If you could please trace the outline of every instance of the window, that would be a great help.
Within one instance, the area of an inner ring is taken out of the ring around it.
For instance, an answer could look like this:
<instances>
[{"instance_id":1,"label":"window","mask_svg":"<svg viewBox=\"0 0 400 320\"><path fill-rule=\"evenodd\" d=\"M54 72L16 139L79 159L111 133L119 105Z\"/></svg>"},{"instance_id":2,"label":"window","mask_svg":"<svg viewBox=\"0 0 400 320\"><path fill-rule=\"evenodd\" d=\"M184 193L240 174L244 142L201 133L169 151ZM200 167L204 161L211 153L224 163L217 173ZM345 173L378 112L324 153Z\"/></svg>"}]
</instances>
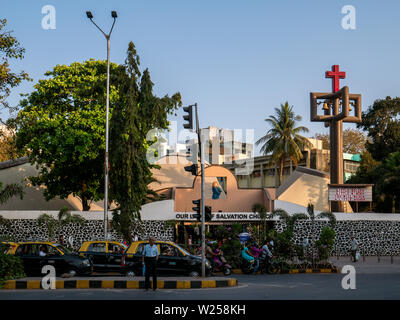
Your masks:
<instances>
[{"instance_id":1,"label":"window","mask_svg":"<svg viewBox=\"0 0 400 320\"><path fill-rule=\"evenodd\" d=\"M95 252L103 252L104 254L105 250L105 243L93 243L89 246L88 251Z\"/></svg>"},{"instance_id":2,"label":"window","mask_svg":"<svg viewBox=\"0 0 400 320\"><path fill-rule=\"evenodd\" d=\"M163 256L169 256L173 257L180 256L180 254L179 250L171 245L167 244L160 244L160 255Z\"/></svg>"},{"instance_id":3,"label":"window","mask_svg":"<svg viewBox=\"0 0 400 320\"><path fill-rule=\"evenodd\" d=\"M46 245L45 248L46 246L46 251L48 256L59 256L60 254L60 252L54 247L50 245Z\"/></svg>"},{"instance_id":4,"label":"window","mask_svg":"<svg viewBox=\"0 0 400 320\"><path fill-rule=\"evenodd\" d=\"M19 246L15 254L15 255L20 256L38 256L39 252L39 248L37 244L25 244Z\"/></svg>"},{"instance_id":5,"label":"window","mask_svg":"<svg viewBox=\"0 0 400 320\"><path fill-rule=\"evenodd\" d=\"M120 245L116 244L110 243L108 245L108 253L121 254L124 248L123 249Z\"/></svg>"},{"instance_id":6,"label":"window","mask_svg":"<svg viewBox=\"0 0 400 320\"><path fill-rule=\"evenodd\" d=\"M345 161L344 164L344 171L347 172L355 173L358 169L360 165L359 163L355 162Z\"/></svg>"}]
</instances>

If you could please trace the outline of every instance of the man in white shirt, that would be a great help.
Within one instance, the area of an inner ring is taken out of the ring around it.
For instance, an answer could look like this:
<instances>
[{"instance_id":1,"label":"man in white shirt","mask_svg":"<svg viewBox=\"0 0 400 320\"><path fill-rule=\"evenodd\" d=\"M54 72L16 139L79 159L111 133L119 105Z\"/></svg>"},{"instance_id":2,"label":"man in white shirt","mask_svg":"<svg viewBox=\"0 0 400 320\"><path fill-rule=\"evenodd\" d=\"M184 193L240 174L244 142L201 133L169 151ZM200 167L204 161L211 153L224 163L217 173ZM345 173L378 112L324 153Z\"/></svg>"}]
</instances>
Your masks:
<instances>
[{"instance_id":1,"label":"man in white shirt","mask_svg":"<svg viewBox=\"0 0 400 320\"><path fill-rule=\"evenodd\" d=\"M356 262L357 261L356 256L357 250L358 252L359 246L358 241L355 239L353 235L351 237L351 253L353 258L353 262Z\"/></svg>"},{"instance_id":2,"label":"man in white shirt","mask_svg":"<svg viewBox=\"0 0 400 320\"><path fill-rule=\"evenodd\" d=\"M142 262L145 266L145 288L147 291L150 285L150 274L152 274L153 280L153 290L157 290L157 277L156 266L158 259L159 253L157 245L153 243L155 241L154 237L150 237L149 240L149 244L146 244L144 248L142 258Z\"/></svg>"},{"instance_id":3,"label":"man in white shirt","mask_svg":"<svg viewBox=\"0 0 400 320\"><path fill-rule=\"evenodd\" d=\"M271 251L270 250L268 246L269 242L266 240L265 242L264 240L264 245L262 247L262 254L261 258L267 262L267 264L272 256L273 256Z\"/></svg>"}]
</instances>

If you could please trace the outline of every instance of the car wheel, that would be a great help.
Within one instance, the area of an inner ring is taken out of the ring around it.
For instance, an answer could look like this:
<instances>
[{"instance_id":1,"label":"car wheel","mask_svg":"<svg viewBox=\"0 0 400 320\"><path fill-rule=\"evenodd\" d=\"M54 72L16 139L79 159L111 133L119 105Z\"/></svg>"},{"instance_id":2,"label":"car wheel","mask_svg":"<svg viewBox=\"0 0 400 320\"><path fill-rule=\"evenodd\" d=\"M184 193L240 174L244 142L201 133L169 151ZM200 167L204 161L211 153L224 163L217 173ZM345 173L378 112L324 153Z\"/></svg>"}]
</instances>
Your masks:
<instances>
[{"instance_id":1,"label":"car wheel","mask_svg":"<svg viewBox=\"0 0 400 320\"><path fill-rule=\"evenodd\" d=\"M135 272L132 270L130 270L126 272L126 277L130 277L131 278L135 277Z\"/></svg>"},{"instance_id":2,"label":"car wheel","mask_svg":"<svg viewBox=\"0 0 400 320\"><path fill-rule=\"evenodd\" d=\"M191 277L198 278L200 276L199 272L195 271L191 271L189 275Z\"/></svg>"}]
</instances>

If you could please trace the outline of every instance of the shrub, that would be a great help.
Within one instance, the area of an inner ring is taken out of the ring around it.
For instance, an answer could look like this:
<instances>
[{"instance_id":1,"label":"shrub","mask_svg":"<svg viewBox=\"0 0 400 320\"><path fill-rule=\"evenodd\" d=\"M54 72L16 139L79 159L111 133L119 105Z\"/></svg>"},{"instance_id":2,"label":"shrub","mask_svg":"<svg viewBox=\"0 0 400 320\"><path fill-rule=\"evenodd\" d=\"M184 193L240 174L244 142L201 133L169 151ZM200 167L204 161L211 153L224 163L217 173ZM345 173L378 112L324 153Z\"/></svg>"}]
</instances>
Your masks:
<instances>
[{"instance_id":1,"label":"shrub","mask_svg":"<svg viewBox=\"0 0 400 320\"><path fill-rule=\"evenodd\" d=\"M22 260L18 257L0 252L0 287L3 285L6 280L9 280L23 277L25 276L23 264Z\"/></svg>"},{"instance_id":2,"label":"shrub","mask_svg":"<svg viewBox=\"0 0 400 320\"><path fill-rule=\"evenodd\" d=\"M321 233L319 238L315 243L318 250L319 259L322 260L327 260L329 257L334 244L335 238L335 231L330 227L326 226L322 228Z\"/></svg>"}]
</instances>

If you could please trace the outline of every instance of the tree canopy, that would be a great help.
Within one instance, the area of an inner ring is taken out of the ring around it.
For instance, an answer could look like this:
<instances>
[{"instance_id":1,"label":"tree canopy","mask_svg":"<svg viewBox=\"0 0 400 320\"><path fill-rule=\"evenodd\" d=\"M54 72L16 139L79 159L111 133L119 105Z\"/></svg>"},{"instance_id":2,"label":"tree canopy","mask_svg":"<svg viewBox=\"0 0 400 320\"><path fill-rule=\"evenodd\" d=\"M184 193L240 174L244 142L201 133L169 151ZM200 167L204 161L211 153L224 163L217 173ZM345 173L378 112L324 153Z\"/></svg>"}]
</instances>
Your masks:
<instances>
[{"instance_id":1,"label":"tree canopy","mask_svg":"<svg viewBox=\"0 0 400 320\"><path fill-rule=\"evenodd\" d=\"M400 121L399 117L400 111L400 98L395 98L387 97L386 99L376 100L373 105L369 107L367 111L362 113L362 122L358 126L368 132L368 140L366 146L366 151L362 154L360 166L355 176L350 178L346 183L367 183L374 184L374 210L380 212L400 212ZM365 205L360 204L361 211Z\"/></svg>"},{"instance_id":2,"label":"tree canopy","mask_svg":"<svg viewBox=\"0 0 400 320\"><path fill-rule=\"evenodd\" d=\"M11 92L11 89L17 86L24 80L31 80L26 72L22 71L18 73L11 71L9 60L12 59L17 59L21 60L24 56L25 50L20 44L18 40L13 36L11 31L5 30L7 23L7 19L0 19L0 110L8 109L10 112L14 111L14 107L10 106L7 99ZM3 122L1 118L0 117L0 122Z\"/></svg>"},{"instance_id":3,"label":"tree canopy","mask_svg":"<svg viewBox=\"0 0 400 320\"><path fill-rule=\"evenodd\" d=\"M172 97L166 96L160 98L153 95L153 86L148 68L141 74L139 67L140 61L133 42L129 42L124 68L124 72L119 74L119 99L114 108L110 126L110 197L118 206L113 215L113 227L123 235L126 241L130 242L131 227L140 217L140 210L151 192L147 186L154 180L150 169L153 167L146 158L148 148L152 141L146 141L147 133L153 129L167 129L169 124L167 117L181 105L181 97L179 93L175 93Z\"/></svg>"},{"instance_id":4,"label":"tree canopy","mask_svg":"<svg viewBox=\"0 0 400 320\"><path fill-rule=\"evenodd\" d=\"M400 98L396 98L386 97L386 99L380 99L375 101L373 105L368 108L368 110L362 113L362 122L357 126L368 132L369 141L366 144L366 148L371 154L374 159L378 161L381 161L387 158L390 153L400 150L400 123L399 119L400 111Z\"/></svg>"},{"instance_id":5,"label":"tree canopy","mask_svg":"<svg viewBox=\"0 0 400 320\"><path fill-rule=\"evenodd\" d=\"M353 154L362 154L366 149L365 145L367 141L367 137L362 131L355 129L348 128L343 131L343 152ZM330 149L330 137L328 133L318 133L314 135L314 139L318 139L323 141L323 149Z\"/></svg>"},{"instance_id":6,"label":"tree canopy","mask_svg":"<svg viewBox=\"0 0 400 320\"><path fill-rule=\"evenodd\" d=\"M58 65L44 74L50 78L41 80L34 86L35 90L20 102L21 110L16 118L17 132L16 145L20 151L27 154L31 164L36 165L39 170L39 176L29 178L34 185L45 185L44 194L47 200L57 197L66 198L71 194L81 198L83 210L89 210L91 201L96 201L103 198L105 135L106 67L106 61L89 60L82 63L75 62L70 65ZM111 64L110 110L119 96L114 83L115 75L120 67L115 64Z\"/></svg>"}]
</instances>

